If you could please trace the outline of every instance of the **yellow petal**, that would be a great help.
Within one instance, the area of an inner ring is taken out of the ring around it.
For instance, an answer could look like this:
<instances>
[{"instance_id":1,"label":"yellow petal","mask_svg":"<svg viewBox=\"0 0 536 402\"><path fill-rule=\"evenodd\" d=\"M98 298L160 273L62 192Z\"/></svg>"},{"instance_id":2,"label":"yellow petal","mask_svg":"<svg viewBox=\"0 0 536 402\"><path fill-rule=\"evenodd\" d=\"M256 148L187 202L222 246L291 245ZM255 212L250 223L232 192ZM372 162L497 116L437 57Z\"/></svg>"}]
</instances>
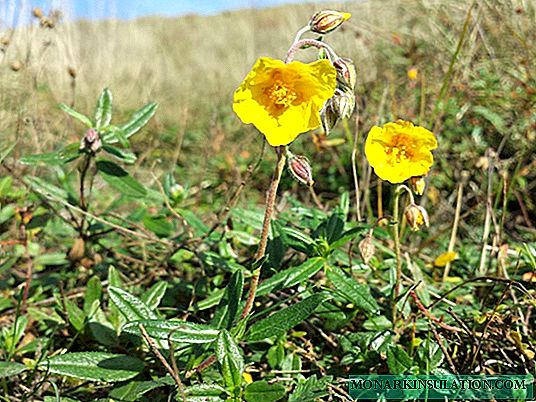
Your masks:
<instances>
[{"instance_id":1,"label":"yellow petal","mask_svg":"<svg viewBox=\"0 0 536 402\"><path fill-rule=\"evenodd\" d=\"M450 252L445 252L439 255L434 261L434 265L438 267L443 267L454 260L458 257L457 253L453 251L448 251Z\"/></svg>"},{"instance_id":2,"label":"yellow petal","mask_svg":"<svg viewBox=\"0 0 536 402\"><path fill-rule=\"evenodd\" d=\"M233 110L242 121L247 124L254 124L272 146L286 145L293 141L298 135L320 126L321 122L319 113L325 101L334 95L336 80L336 70L326 59L307 64L296 61L288 64L281 61L268 58L260 58L234 94Z\"/></svg>"}]
</instances>

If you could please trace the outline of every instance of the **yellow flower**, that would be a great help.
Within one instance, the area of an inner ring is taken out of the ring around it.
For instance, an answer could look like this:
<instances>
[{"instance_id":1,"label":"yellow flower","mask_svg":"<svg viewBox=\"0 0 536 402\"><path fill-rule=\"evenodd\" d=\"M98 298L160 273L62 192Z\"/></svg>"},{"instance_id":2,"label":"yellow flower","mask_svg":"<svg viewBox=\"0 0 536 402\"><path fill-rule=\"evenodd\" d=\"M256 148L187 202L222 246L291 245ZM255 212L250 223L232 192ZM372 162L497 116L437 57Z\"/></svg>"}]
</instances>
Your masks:
<instances>
[{"instance_id":1,"label":"yellow flower","mask_svg":"<svg viewBox=\"0 0 536 402\"><path fill-rule=\"evenodd\" d=\"M433 163L433 157L431 150L437 148L437 142L433 133L422 127L415 126L410 122L399 120L395 122L387 123L382 127L374 126L369 132L365 145L365 152L367 159L377 175L383 180L393 183L400 183L412 177L426 175Z\"/></svg>"},{"instance_id":2,"label":"yellow flower","mask_svg":"<svg viewBox=\"0 0 536 402\"><path fill-rule=\"evenodd\" d=\"M408 78L413 81L414 79L415 81L418 77L418 69L415 67L411 67L413 68L408 69L407 74Z\"/></svg>"},{"instance_id":3,"label":"yellow flower","mask_svg":"<svg viewBox=\"0 0 536 402\"><path fill-rule=\"evenodd\" d=\"M300 134L319 127L321 122L319 113L325 101L333 96L336 84L336 69L326 60L319 60L310 64L306 64L296 61L286 64L282 61L264 57L257 60L253 68L235 92L234 97L233 109L240 119L246 124L250 123L254 124L272 146L286 145L290 143Z\"/></svg>"},{"instance_id":4,"label":"yellow flower","mask_svg":"<svg viewBox=\"0 0 536 402\"><path fill-rule=\"evenodd\" d=\"M452 251L448 251L441 254L434 260L434 265L438 267L443 267L455 260L458 256L457 252Z\"/></svg>"}]
</instances>

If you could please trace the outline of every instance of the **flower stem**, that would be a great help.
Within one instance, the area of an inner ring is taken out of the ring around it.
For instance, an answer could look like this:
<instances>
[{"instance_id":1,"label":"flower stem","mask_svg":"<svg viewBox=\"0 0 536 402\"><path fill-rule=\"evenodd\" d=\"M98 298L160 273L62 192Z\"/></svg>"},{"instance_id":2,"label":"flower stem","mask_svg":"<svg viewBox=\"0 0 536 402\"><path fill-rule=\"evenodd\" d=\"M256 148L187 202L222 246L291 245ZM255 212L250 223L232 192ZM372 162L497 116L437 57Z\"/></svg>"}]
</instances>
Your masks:
<instances>
[{"instance_id":1,"label":"flower stem","mask_svg":"<svg viewBox=\"0 0 536 402\"><path fill-rule=\"evenodd\" d=\"M332 59L337 59L338 57L335 52L330 46L323 42L317 40L311 39L303 39L293 43L293 44L288 51L285 63L289 63L293 60L296 53L301 47L306 46L312 46L321 49L323 48L327 50L328 57L333 61Z\"/></svg>"},{"instance_id":2,"label":"flower stem","mask_svg":"<svg viewBox=\"0 0 536 402\"><path fill-rule=\"evenodd\" d=\"M254 256L254 261L259 262L265 255L271 220L275 206L276 195L278 187L285 164L286 160L286 146L281 146L276 148L277 156L278 157L275 169L271 181L267 196L265 214L262 228L261 237L257 251ZM251 282L248 297L244 309L239 319L244 319L251 311L255 297L261 272L261 266L260 266L254 270Z\"/></svg>"},{"instance_id":3,"label":"flower stem","mask_svg":"<svg viewBox=\"0 0 536 402\"><path fill-rule=\"evenodd\" d=\"M400 285L402 273L401 254L399 230L399 199L402 192L402 186L398 186L395 191L394 203L393 212L393 219L391 223L393 227L393 239L395 244L396 266L396 275L395 282L392 293L392 316L393 328L396 328L396 324L398 316L397 304L400 292Z\"/></svg>"}]
</instances>

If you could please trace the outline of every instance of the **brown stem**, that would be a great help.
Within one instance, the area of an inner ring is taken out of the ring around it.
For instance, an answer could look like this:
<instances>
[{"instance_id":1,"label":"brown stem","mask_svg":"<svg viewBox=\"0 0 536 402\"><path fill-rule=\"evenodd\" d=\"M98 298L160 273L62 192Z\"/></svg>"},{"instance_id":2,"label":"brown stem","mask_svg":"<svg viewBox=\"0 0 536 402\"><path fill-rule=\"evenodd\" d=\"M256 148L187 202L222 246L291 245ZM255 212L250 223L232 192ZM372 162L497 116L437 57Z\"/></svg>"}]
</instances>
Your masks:
<instances>
[{"instance_id":1,"label":"brown stem","mask_svg":"<svg viewBox=\"0 0 536 402\"><path fill-rule=\"evenodd\" d=\"M152 351L162 364L174 380L179 390L182 399L186 402L186 398L184 390L184 387L177 371L172 368L160 352L154 340L150 337L142 323L138 325L143 338L145 339L149 346Z\"/></svg>"},{"instance_id":2,"label":"brown stem","mask_svg":"<svg viewBox=\"0 0 536 402\"><path fill-rule=\"evenodd\" d=\"M269 190L267 195L266 206L260 241L257 251L254 256L255 262L259 262L265 255L266 248L271 220L273 214L278 187L285 164L286 160L286 146L281 146L276 149L278 160L271 181ZM261 267L259 267L253 272L248 297L244 309L239 319L243 319L250 313L254 301L261 272Z\"/></svg>"},{"instance_id":3,"label":"brown stem","mask_svg":"<svg viewBox=\"0 0 536 402\"><path fill-rule=\"evenodd\" d=\"M426 308L422 303L414 291L410 291L410 295L413 299L418 309L429 319L434 322L439 326L444 329L451 332L463 332L463 330L457 327L452 326L447 324L443 322L438 318L436 317L429 311Z\"/></svg>"}]
</instances>

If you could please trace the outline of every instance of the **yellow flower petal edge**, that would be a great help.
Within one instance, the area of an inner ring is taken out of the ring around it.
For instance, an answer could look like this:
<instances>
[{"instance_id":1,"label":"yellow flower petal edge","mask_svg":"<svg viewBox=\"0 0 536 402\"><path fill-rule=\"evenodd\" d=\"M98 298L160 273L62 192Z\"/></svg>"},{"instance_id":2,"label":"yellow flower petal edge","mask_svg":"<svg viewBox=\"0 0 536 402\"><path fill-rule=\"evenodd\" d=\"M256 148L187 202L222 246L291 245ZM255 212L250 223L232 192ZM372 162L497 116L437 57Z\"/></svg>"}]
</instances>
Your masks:
<instances>
[{"instance_id":1,"label":"yellow flower petal edge","mask_svg":"<svg viewBox=\"0 0 536 402\"><path fill-rule=\"evenodd\" d=\"M423 127L415 126L410 122L399 120L386 124L382 127L375 126L369 131L365 145L365 154L367 159L377 175L383 180L393 183L401 183L412 177L427 175L433 163L432 150L437 148L437 142L433 133Z\"/></svg>"},{"instance_id":2,"label":"yellow flower petal edge","mask_svg":"<svg viewBox=\"0 0 536 402\"><path fill-rule=\"evenodd\" d=\"M449 263L455 260L458 256L457 252L452 251L448 251L441 254L434 260L434 265L438 267L443 267L447 265Z\"/></svg>"},{"instance_id":3,"label":"yellow flower petal edge","mask_svg":"<svg viewBox=\"0 0 536 402\"><path fill-rule=\"evenodd\" d=\"M233 109L242 122L254 125L266 138L269 144L273 146L288 145L300 134L311 130L320 126L321 122L319 113L325 101L333 96L336 84L336 70L328 60L319 60L308 64L297 61L286 64L282 61L264 57L258 59L252 69L234 93Z\"/></svg>"}]
</instances>

